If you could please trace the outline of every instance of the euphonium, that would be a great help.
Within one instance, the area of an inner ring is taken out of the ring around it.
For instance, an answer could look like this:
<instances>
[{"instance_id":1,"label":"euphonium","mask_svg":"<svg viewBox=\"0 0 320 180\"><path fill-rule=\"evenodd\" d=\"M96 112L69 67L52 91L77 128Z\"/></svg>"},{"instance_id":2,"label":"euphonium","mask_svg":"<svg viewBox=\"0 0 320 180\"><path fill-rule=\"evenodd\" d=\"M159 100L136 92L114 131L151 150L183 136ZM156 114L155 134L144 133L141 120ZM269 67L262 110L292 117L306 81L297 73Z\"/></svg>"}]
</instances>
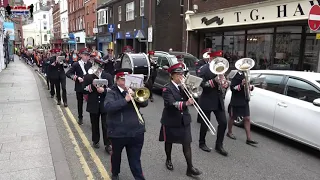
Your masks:
<instances>
[{"instance_id":1,"label":"euphonium","mask_svg":"<svg viewBox=\"0 0 320 180\"><path fill-rule=\"evenodd\" d=\"M229 63L227 59L220 57L218 57L214 59L209 63L209 68L212 73L219 75L220 74L224 74L227 70L228 72L229 67Z\"/></svg>"}]
</instances>

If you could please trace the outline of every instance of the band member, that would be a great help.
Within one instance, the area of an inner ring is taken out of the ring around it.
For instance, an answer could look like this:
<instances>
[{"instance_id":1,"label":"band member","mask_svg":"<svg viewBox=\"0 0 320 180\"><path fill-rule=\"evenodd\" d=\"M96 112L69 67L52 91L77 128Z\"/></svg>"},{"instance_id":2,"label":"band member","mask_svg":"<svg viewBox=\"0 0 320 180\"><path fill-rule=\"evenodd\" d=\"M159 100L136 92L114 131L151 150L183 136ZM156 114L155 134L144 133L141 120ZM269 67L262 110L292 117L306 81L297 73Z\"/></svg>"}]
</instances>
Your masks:
<instances>
[{"instance_id":1,"label":"band member","mask_svg":"<svg viewBox=\"0 0 320 180\"><path fill-rule=\"evenodd\" d=\"M228 124L228 132L226 136L232 139L236 140L236 137L233 135L232 130L233 123L236 117L243 117L244 122L244 126L246 133L247 138L246 143L250 145L258 144L259 143L251 139L250 124L251 126L250 119L250 113L249 102L245 94L245 78L244 74L240 71L238 71L238 73L232 78L230 88L232 92L232 95L230 103L228 107L229 114L230 118ZM254 86L250 85L250 91L254 90Z\"/></svg>"},{"instance_id":2,"label":"band member","mask_svg":"<svg viewBox=\"0 0 320 180\"><path fill-rule=\"evenodd\" d=\"M99 143L100 139L100 128L99 126L100 124L99 120L101 116L102 131L103 135L103 140L105 147L106 152L109 154L111 153L111 146L107 136L107 126L106 122L107 116L106 111L104 107L104 100L107 92L107 88L113 86L113 80L111 75L103 71L104 62L95 57L94 67L96 68L96 72L93 74L88 74L84 76L84 81L83 86L84 84L85 89L84 93L88 94L87 106L86 110L90 113L91 126L92 130L92 137L93 147L98 148L100 147ZM103 87L96 86L92 84L94 79L104 79L108 80L108 87L105 86Z\"/></svg>"},{"instance_id":3,"label":"band member","mask_svg":"<svg viewBox=\"0 0 320 180\"><path fill-rule=\"evenodd\" d=\"M145 128L144 124L141 124L137 113L131 101L133 93L131 89L127 89L125 86L125 75L133 73L131 69L120 69L116 71L116 83L106 95L105 106L106 110L108 114L107 120L108 130L108 137L110 138L112 145L111 165L112 167L112 180L120 179L118 175L120 172L121 154L124 147L126 150L130 168L135 180L145 180L142 170L141 163L141 152L144 142L144 138ZM148 101L144 101L146 102L140 103L136 102L137 108L144 107L148 106Z\"/></svg>"},{"instance_id":4,"label":"band member","mask_svg":"<svg viewBox=\"0 0 320 180\"><path fill-rule=\"evenodd\" d=\"M105 66L105 71L106 71L113 76L114 76L114 69L115 71L114 65L114 61L113 50L111 49L107 49L107 53L108 52L103 58L103 61L104 59L106 63Z\"/></svg>"},{"instance_id":5,"label":"band member","mask_svg":"<svg viewBox=\"0 0 320 180\"><path fill-rule=\"evenodd\" d=\"M83 124L83 86L82 84L84 80L83 79L84 75L88 74L88 70L90 69L92 65L89 61L90 57L90 53L88 49L86 48L84 48L79 51L79 52L81 56L81 60L73 63L70 69L66 72L67 77L75 81L75 86L74 90L76 91L77 102L78 114L78 124L81 125Z\"/></svg>"},{"instance_id":6,"label":"band member","mask_svg":"<svg viewBox=\"0 0 320 180\"><path fill-rule=\"evenodd\" d=\"M189 70L187 66L184 62L184 55L180 55L176 56L176 57L178 61L178 63L180 63L184 65L184 69L183 69L185 73L185 76L189 71Z\"/></svg>"},{"instance_id":7,"label":"band member","mask_svg":"<svg viewBox=\"0 0 320 180\"><path fill-rule=\"evenodd\" d=\"M196 176L202 174L198 169L193 167L192 161L191 146L192 139L191 132L191 116L187 107L190 106L194 103L192 99L188 99L181 86L181 79L184 75L183 64L177 63L169 68L168 71L171 75L171 81L166 88L163 89L164 109L162 114L161 123L162 124L159 137L159 140L165 142L166 163L165 163L168 170L173 170L173 165L171 159L172 143L182 144L183 152L187 162L187 176Z\"/></svg>"},{"instance_id":8,"label":"band member","mask_svg":"<svg viewBox=\"0 0 320 180\"><path fill-rule=\"evenodd\" d=\"M57 60L57 56L61 55L60 54L60 49L55 49L54 52L53 56L50 59L50 78L55 87L56 91L57 102L57 106L61 104L61 99L60 86L61 84L62 94L62 99L65 107L69 106L68 105L67 103L66 84L66 75L64 69L64 64L60 64Z\"/></svg>"},{"instance_id":9,"label":"band member","mask_svg":"<svg viewBox=\"0 0 320 180\"><path fill-rule=\"evenodd\" d=\"M154 51L149 51L148 53L150 65L151 68L150 69L151 71L149 79L147 83L146 82L146 87L149 89L150 93L150 101L152 102L154 101L153 97L152 88L153 90L153 85L155 81L157 74L157 68L159 67L157 63L154 58L155 58L154 55Z\"/></svg>"},{"instance_id":10,"label":"band member","mask_svg":"<svg viewBox=\"0 0 320 180\"><path fill-rule=\"evenodd\" d=\"M221 83L220 79L221 80L224 76L219 77L211 72L209 68L209 64L215 57L220 55L216 52L212 53L209 53L210 57L209 63L202 66L198 71L199 76L204 80L201 85L203 88L203 92L199 99L199 105L208 119L210 120L211 112L214 112L218 125L217 137L216 141L215 150L222 155L227 156L228 154L223 147L223 143L225 132L227 126L226 113L225 115L224 102L222 88L228 88L228 83ZM212 150L207 147L205 139L208 129L207 125L205 123L203 119L201 122L199 141L199 147L204 151L209 152ZM227 81L222 81L225 82Z\"/></svg>"}]
</instances>

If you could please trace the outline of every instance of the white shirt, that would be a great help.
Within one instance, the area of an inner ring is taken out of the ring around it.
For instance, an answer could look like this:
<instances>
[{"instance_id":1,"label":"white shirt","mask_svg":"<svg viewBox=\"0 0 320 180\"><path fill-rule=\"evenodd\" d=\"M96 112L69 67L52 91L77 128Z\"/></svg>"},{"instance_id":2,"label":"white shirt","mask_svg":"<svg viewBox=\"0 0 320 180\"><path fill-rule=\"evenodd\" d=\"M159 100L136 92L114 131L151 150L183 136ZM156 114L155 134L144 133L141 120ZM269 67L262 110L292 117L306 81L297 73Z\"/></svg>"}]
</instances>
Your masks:
<instances>
[{"instance_id":1,"label":"white shirt","mask_svg":"<svg viewBox=\"0 0 320 180\"><path fill-rule=\"evenodd\" d=\"M118 88L119 89L122 94L124 90L125 89L122 89L119 85Z\"/></svg>"},{"instance_id":2,"label":"white shirt","mask_svg":"<svg viewBox=\"0 0 320 180\"><path fill-rule=\"evenodd\" d=\"M83 72L83 75L86 75L87 73L84 66L85 63L82 59L81 61L80 59L79 64Z\"/></svg>"},{"instance_id":3,"label":"white shirt","mask_svg":"<svg viewBox=\"0 0 320 180\"><path fill-rule=\"evenodd\" d=\"M180 86L173 81L171 81L175 86L178 90L180 90L179 87Z\"/></svg>"}]
</instances>

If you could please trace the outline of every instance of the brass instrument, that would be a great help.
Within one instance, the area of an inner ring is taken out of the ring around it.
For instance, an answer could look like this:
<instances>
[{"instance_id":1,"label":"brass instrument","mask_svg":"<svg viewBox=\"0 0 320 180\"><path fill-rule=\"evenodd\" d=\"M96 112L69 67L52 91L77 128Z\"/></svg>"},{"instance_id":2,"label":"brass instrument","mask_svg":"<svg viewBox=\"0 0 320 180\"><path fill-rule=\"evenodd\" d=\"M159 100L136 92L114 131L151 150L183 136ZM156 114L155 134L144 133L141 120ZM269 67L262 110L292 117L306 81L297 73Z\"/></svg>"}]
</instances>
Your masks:
<instances>
[{"instance_id":1,"label":"brass instrument","mask_svg":"<svg viewBox=\"0 0 320 180\"><path fill-rule=\"evenodd\" d=\"M94 79L92 84L97 87L101 87L108 86L108 80L106 79Z\"/></svg>"},{"instance_id":2,"label":"brass instrument","mask_svg":"<svg viewBox=\"0 0 320 180\"><path fill-rule=\"evenodd\" d=\"M99 78L101 75L103 70L100 66L99 68L99 65L94 64L88 71L88 74L93 74L97 77Z\"/></svg>"},{"instance_id":3,"label":"brass instrument","mask_svg":"<svg viewBox=\"0 0 320 180\"><path fill-rule=\"evenodd\" d=\"M217 79L219 83L219 89L225 96L226 89L225 89L220 86L228 82L225 77L221 78L221 76L224 76L225 72L227 72L229 68L229 63L227 59L220 57L216 57L218 58L212 59L214 60L209 63L209 68L212 73L217 75Z\"/></svg>"},{"instance_id":4,"label":"brass instrument","mask_svg":"<svg viewBox=\"0 0 320 180\"><path fill-rule=\"evenodd\" d=\"M243 58L236 61L235 66L238 70L243 72L245 77L245 90L244 88L245 95L247 100L250 101L250 95L251 97L250 88L250 78L249 80L250 73L250 69L254 68L255 62L253 59L249 58Z\"/></svg>"},{"instance_id":5,"label":"brass instrument","mask_svg":"<svg viewBox=\"0 0 320 180\"><path fill-rule=\"evenodd\" d=\"M58 64L63 65L65 68L67 66L65 62L66 58L65 60L65 56L57 56L56 61L57 59Z\"/></svg>"}]
</instances>

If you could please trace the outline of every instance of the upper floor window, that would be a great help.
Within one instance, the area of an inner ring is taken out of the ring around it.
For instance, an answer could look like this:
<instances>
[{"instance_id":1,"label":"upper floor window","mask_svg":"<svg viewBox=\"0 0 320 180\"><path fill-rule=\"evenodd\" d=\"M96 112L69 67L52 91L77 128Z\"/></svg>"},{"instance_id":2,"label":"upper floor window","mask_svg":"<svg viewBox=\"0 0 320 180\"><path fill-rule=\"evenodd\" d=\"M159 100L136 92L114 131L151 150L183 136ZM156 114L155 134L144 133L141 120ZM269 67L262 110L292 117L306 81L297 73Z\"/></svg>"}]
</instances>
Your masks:
<instances>
[{"instance_id":1,"label":"upper floor window","mask_svg":"<svg viewBox=\"0 0 320 180\"><path fill-rule=\"evenodd\" d=\"M46 14L43 14L43 19L46 19Z\"/></svg>"},{"instance_id":2,"label":"upper floor window","mask_svg":"<svg viewBox=\"0 0 320 180\"><path fill-rule=\"evenodd\" d=\"M95 12L96 6L95 8L95 3L93 3L92 7L92 11Z\"/></svg>"},{"instance_id":3,"label":"upper floor window","mask_svg":"<svg viewBox=\"0 0 320 180\"><path fill-rule=\"evenodd\" d=\"M140 16L144 16L144 4L145 4L144 0L140 0Z\"/></svg>"},{"instance_id":4,"label":"upper floor window","mask_svg":"<svg viewBox=\"0 0 320 180\"><path fill-rule=\"evenodd\" d=\"M122 19L122 13L121 6L118 6L118 20L121 21Z\"/></svg>"},{"instance_id":5,"label":"upper floor window","mask_svg":"<svg viewBox=\"0 0 320 180\"><path fill-rule=\"evenodd\" d=\"M108 20L107 22L108 16L107 18L108 14L106 10L100 10L102 11L98 11L98 26L105 24L109 23L108 22Z\"/></svg>"},{"instance_id":6,"label":"upper floor window","mask_svg":"<svg viewBox=\"0 0 320 180\"><path fill-rule=\"evenodd\" d=\"M109 10L109 17L112 18L112 16L113 12L111 8Z\"/></svg>"},{"instance_id":7,"label":"upper floor window","mask_svg":"<svg viewBox=\"0 0 320 180\"><path fill-rule=\"evenodd\" d=\"M134 2L129 2L131 3L127 3L126 6L126 21L134 20Z\"/></svg>"},{"instance_id":8,"label":"upper floor window","mask_svg":"<svg viewBox=\"0 0 320 180\"><path fill-rule=\"evenodd\" d=\"M47 35L45 33L44 37L44 41L47 41Z\"/></svg>"},{"instance_id":9,"label":"upper floor window","mask_svg":"<svg viewBox=\"0 0 320 180\"><path fill-rule=\"evenodd\" d=\"M89 14L89 6L87 6L87 14Z\"/></svg>"}]
</instances>

